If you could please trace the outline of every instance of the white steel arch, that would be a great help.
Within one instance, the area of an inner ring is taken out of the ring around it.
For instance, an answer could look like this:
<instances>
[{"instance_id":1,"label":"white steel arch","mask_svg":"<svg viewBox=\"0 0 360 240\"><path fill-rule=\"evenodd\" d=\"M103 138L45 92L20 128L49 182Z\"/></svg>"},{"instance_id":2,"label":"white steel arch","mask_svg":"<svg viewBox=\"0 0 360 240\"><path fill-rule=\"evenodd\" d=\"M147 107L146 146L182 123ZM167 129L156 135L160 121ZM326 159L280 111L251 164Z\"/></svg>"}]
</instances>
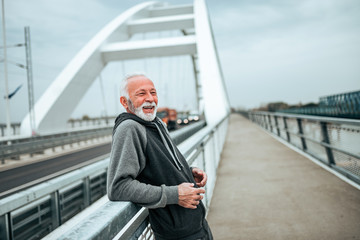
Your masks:
<instances>
[{"instance_id":1,"label":"white steel arch","mask_svg":"<svg viewBox=\"0 0 360 240\"><path fill-rule=\"evenodd\" d=\"M110 61L166 56L187 55L197 56L198 67L193 68L199 72L198 76L203 98L203 106L206 119L208 123L215 123L229 113L229 104L222 76L205 2L205 0L195 0L193 5L179 6L168 6L158 2L148 2L140 4L128 10L116 18L101 30L73 59L59 75L35 104L36 128L38 133L49 132L54 129L61 130L66 128L66 123L75 108L93 82ZM186 29L194 29L195 34L190 34L179 37L164 38L138 41L128 41L131 36L136 33L170 30L184 30ZM32 134L28 114L21 123L21 134Z\"/></svg>"}]
</instances>

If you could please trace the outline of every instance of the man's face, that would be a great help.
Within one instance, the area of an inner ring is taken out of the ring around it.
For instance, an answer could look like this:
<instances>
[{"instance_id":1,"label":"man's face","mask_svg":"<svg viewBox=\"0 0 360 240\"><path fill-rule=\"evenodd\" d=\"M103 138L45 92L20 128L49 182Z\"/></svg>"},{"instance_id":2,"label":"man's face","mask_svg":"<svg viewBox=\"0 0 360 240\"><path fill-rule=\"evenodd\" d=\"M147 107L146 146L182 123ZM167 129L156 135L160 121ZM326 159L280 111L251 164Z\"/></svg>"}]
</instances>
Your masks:
<instances>
[{"instance_id":1,"label":"man's face","mask_svg":"<svg viewBox=\"0 0 360 240\"><path fill-rule=\"evenodd\" d=\"M144 76L136 76L128 79L128 89L129 97L131 102L127 101L124 105L123 101L122 103L128 112L132 113L137 115L145 120L149 121L153 120L156 114L156 107L158 103L157 93L153 82Z\"/></svg>"}]
</instances>

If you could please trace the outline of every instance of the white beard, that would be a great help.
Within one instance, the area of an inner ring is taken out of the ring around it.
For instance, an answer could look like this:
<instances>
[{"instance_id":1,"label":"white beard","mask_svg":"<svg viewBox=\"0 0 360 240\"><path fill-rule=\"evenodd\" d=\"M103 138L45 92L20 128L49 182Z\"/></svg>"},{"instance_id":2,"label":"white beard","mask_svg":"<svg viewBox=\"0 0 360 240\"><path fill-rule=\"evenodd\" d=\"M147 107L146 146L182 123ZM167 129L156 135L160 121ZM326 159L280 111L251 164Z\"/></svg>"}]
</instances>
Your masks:
<instances>
[{"instance_id":1,"label":"white beard","mask_svg":"<svg viewBox=\"0 0 360 240\"><path fill-rule=\"evenodd\" d=\"M154 120L156 116L157 106L155 103L156 102L148 103L150 102L145 102L140 106L137 108L136 109L130 99L128 101L129 109L137 115L137 116L146 121L152 121ZM142 108L146 106L150 106L154 107L154 109L153 113L144 113L142 109Z\"/></svg>"}]
</instances>

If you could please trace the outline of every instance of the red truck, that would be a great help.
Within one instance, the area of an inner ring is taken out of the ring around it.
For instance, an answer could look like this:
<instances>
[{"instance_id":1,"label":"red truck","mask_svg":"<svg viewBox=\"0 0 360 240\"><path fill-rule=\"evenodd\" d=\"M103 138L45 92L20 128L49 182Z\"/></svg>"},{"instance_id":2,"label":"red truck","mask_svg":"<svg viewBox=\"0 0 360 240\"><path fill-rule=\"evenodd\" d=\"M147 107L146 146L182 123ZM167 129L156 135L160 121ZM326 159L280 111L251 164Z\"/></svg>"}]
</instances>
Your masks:
<instances>
[{"instance_id":1,"label":"red truck","mask_svg":"<svg viewBox=\"0 0 360 240\"><path fill-rule=\"evenodd\" d=\"M172 130L176 129L177 123L177 112L175 109L171 109L166 107L162 107L157 109L157 116L165 123L166 123L168 130Z\"/></svg>"}]
</instances>

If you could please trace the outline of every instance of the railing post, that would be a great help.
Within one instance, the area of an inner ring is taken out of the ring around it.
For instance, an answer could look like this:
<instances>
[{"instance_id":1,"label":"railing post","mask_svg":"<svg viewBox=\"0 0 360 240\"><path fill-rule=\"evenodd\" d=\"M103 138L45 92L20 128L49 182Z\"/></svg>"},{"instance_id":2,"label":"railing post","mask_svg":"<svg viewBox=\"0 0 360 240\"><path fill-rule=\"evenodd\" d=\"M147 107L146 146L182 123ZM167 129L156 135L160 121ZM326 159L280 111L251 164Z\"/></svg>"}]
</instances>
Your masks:
<instances>
[{"instance_id":1,"label":"railing post","mask_svg":"<svg viewBox=\"0 0 360 240\"><path fill-rule=\"evenodd\" d=\"M268 130L270 129L269 125L267 121L266 115L261 115L263 116L260 116L263 122L264 122L264 125L267 131Z\"/></svg>"},{"instance_id":2,"label":"railing post","mask_svg":"<svg viewBox=\"0 0 360 240\"><path fill-rule=\"evenodd\" d=\"M59 193L60 192L56 191L51 194L51 207L52 225L53 229L56 229L61 224L60 213L59 197Z\"/></svg>"},{"instance_id":3,"label":"railing post","mask_svg":"<svg viewBox=\"0 0 360 240\"><path fill-rule=\"evenodd\" d=\"M288 143L289 142L291 141L289 131L287 124L287 117L283 117L284 126L286 133Z\"/></svg>"},{"instance_id":4,"label":"railing post","mask_svg":"<svg viewBox=\"0 0 360 240\"><path fill-rule=\"evenodd\" d=\"M277 134L280 138L281 136L280 131L278 123L278 116L274 116L276 131L277 129Z\"/></svg>"},{"instance_id":5,"label":"railing post","mask_svg":"<svg viewBox=\"0 0 360 240\"><path fill-rule=\"evenodd\" d=\"M269 123L270 128L270 132L273 132L273 127L271 122L271 118L270 115L267 115Z\"/></svg>"},{"instance_id":6,"label":"railing post","mask_svg":"<svg viewBox=\"0 0 360 240\"><path fill-rule=\"evenodd\" d=\"M215 130L214 128L211 132L210 138L211 137L213 151L214 161L214 166L215 172L216 172L218 160L217 148L216 144L217 146L215 135L216 137L216 130L217 130L215 126ZM216 173L215 174L216 176Z\"/></svg>"},{"instance_id":7,"label":"railing post","mask_svg":"<svg viewBox=\"0 0 360 240\"><path fill-rule=\"evenodd\" d=\"M220 152L218 145L219 145L218 140L218 136L217 138L219 129L220 128L216 127L215 128L212 132L213 141L213 145L215 158L215 169L217 169L218 164L220 160L220 156L219 152Z\"/></svg>"},{"instance_id":8,"label":"railing post","mask_svg":"<svg viewBox=\"0 0 360 240\"><path fill-rule=\"evenodd\" d=\"M11 238L10 239L11 232L9 220L9 213L0 216L0 239L6 240L10 240Z\"/></svg>"},{"instance_id":9,"label":"railing post","mask_svg":"<svg viewBox=\"0 0 360 240\"><path fill-rule=\"evenodd\" d=\"M205 144L203 141L200 146L201 150L202 158L203 162L203 166L202 167L204 172L207 172L205 153ZM205 202L205 207L208 208L208 204L207 189L207 185L204 186L205 190L205 194L206 198L203 200L205 200L204 204Z\"/></svg>"},{"instance_id":10,"label":"railing post","mask_svg":"<svg viewBox=\"0 0 360 240\"><path fill-rule=\"evenodd\" d=\"M307 149L306 141L303 135L304 134L302 126L302 119L298 118L295 120L297 120L298 126L298 131L300 135L302 147L303 151L306 151Z\"/></svg>"},{"instance_id":11,"label":"railing post","mask_svg":"<svg viewBox=\"0 0 360 240\"><path fill-rule=\"evenodd\" d=\"M323 139L323 142L327 144L330 144L330 141L327 129L327 123L325 122L320 122L321 127L321 131ZM327 146L325 146L325 148L328 160L329 165L335 165L334 157L333 154L332 149Z\"/></svg>"},{"instance_id":12,"label":"railing post","mask_svg":"<svg viewBox=\"0 0 360 240\"><path fill-rule=\"evenodd\" d=\"M84 180L84 185L83 183L84 189L83 188L84 192L84 205L85 207L89 206L91 201L90 202L91 196L90 181L90 177L86 177Z\"/></svg>"}]
</instances>

